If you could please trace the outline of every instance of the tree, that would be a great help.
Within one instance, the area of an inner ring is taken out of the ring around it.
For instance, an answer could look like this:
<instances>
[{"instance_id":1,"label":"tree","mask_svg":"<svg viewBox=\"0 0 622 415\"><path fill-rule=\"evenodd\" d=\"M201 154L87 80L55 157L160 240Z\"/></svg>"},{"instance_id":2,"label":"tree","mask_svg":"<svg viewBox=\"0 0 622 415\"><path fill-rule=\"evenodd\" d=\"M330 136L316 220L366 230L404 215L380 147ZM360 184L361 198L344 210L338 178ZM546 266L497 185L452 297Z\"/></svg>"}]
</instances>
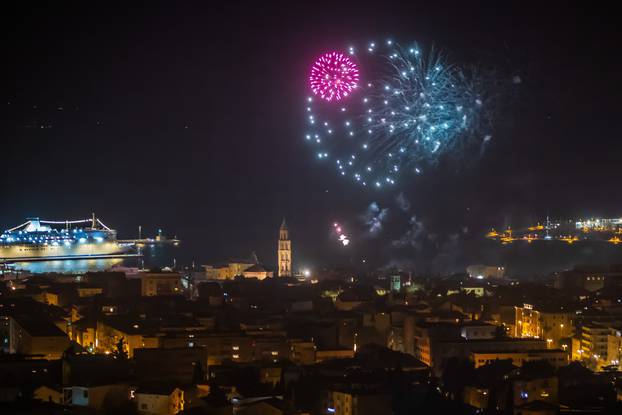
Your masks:
<instances>
[{"instance_id":1,"label":"tree","mask_svg":"<svg viewBox=\"0 0 622 415\"><path fill-rule=\"evenodd\" d=\"M123 337L122 336L116 344L116 348L115 348L112 353L115 358L124 360L128 359L128 352L126 351L125 344L126 344Z\"/></svg>"},{"instance_id":2,"label":"tree","mask_svg":"<svg viewBox=\"0 0 622 415\"><path fill-rule=\"evenodd\" d=\"M441 378L445 392L449 393L450 399L459 399L461 398L464 387L475 378L475 371L473 363L466 359L462 359L457 357L451 357L446 361Z\"/></svg>"},{"instance_id":3,"label":"tree","mask_svg":"<svg viewBox=\"0 0 622 415\"><path fill-rule=\"evenodd\" d=\"M504 325L500 325L495 327L494 338L499 339L506 338L507 336L507 332Z\"/></svg>"},{"instance_id":4,"label":"tree","mask_svg":"<svg viewBox=\"0 0 622 415\"><path fill-rule=\"evenodd\" d=\"M225 393L213 379L209 383L210 389L209 394L203 399L210 407L215 408L225 406L229 404Z\"/></svg>"},{"instance_id":5,"label":"tree","mask_svg":"<svg viewBox=\"0 0 622 415\"><path fill-rule=\"evenodd\" d=\"M64 350L63 354L63 358L66 359L70 357L76 356L75 345L72 341L67 349Z\"/></svg>"},{"instance_id":6,"label":"tree","mask_svg":"<svg viewBox=\"0 0 622 415\"><path fill-rule=\"evenodd\" d=\"M197 384L203 384L205 381L206 376L201 363L198 359L197 361L193 362L193 378L192 383L196 385Z\"/></svg>"}]
</instances>

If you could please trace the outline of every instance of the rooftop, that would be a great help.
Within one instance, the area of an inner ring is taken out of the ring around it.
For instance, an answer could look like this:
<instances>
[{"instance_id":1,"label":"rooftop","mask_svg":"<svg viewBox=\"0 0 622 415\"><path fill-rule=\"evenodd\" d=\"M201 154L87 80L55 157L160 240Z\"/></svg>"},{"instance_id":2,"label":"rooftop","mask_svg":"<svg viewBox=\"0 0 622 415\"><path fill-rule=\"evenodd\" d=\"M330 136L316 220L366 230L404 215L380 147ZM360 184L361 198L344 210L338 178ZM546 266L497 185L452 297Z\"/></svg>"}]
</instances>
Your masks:
<instances>
[{"instance_id":1,"label":"rooftop","mask_svg":"<svg viewBox=\"0 0 622 415\"><path fill-rule=\"evenodd\" d=\"M29 335L37 337L67 337L67 335L49 320L41 317L34 317L23 315L17 315L12 317Z\"/></svg>"},{"instance_id":2,"label":"rooftop","mask_svg":"<svg viewBox=\"0 0 622 415\"><path fill-rule=\"evenodd\" d=\"M164 395L170 395L174 390L180 386L177 383L166 383L150 384L140 385L135 392L137 394Z\"/></svg>"}]
</instances>

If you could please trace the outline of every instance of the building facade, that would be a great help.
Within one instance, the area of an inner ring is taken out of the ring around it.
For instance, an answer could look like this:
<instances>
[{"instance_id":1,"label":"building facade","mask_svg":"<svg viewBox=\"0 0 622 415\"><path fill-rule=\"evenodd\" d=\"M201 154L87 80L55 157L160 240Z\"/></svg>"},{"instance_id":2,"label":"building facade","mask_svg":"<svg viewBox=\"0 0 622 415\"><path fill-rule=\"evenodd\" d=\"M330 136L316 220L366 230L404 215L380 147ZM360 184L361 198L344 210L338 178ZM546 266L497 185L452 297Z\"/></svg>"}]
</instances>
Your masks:
<instances>
[{"instance_id":1,"label":"building facade","mask_svg":"<svg viewBox=\"0 0 622 415\"><path fill-rule=\"evenodd\" d=\"M143 273L140 275L141 287L141 296L147 296L172 295L178 295L182 293L181 274L174 272L161 272L159 273Z\"/></svg>"},{"instance_id":2,"label":"building facade","mask_svg":"<svg viewBox=\"0 0 622 415\"><path fill-rule=\"evenodd\" d=\"M545 349L541 350L509 351L491 351L483 352L475 351L471 352L470 359L474 364L475 369L498 360L511 360L513 365L520 367L526 362L543 360L548 362L552 366L556 368L566 366L569 362L569 356L565 351L557 349Z\"/></svg>"},{"instance_id":3,"label":"building facade","mask_svg":"<svg viewBox=\"0 0 622 415\"><path fill-rule=\"evenodd\" d=\"M8 329L2 337L4 342L3 349L11 354L39 355L44 358L49 359L60 359L65 351L70 345L69 337L55 325L51 322L43 319L37 319L27 316L6 316L2 318L2 324L7 326Z\"/></svg>"},{"instance_id":4,"label":"building facade","mask_svg":"<svg viewBox=\"0 0 622 415\"><path fill-rule=\"evenodd\" d=\"M388 393L359 391L339 391L336 390L328 392L327 405L325 409L325 413L337 415L388 415L392 413L391 406L391 397Z\"/></svg>"},{"instance_id":5,"label":"building facade","mask_svg":"<svg viewBox=\"0 0 622 415\"><path fill-rule=\"evenodd\" d=\"M184 410L184 391L176 387L144 387L138 389L135 394L138 414L143 415L174 415Z\"/></svg>"},{"instance_id":6,"label":"building facade","mask_svg":"<svg viewBox=\"0 0 622 415\"><path fill-rule=\"evenodd\" d=\"M622 327L611 327L608 337L607 361L607 365L617 366L619 371L622 366L621 362L622 360Z\"/></svg>"},{"instance_id":7,"label":"building facade","mask_svg":"<svg viewBox=\"0 0 622 415\"><path fill-rule=\"evenodd\" d=\"M289 234L287 226L285 220L283 220L279 231L278 250L277 254L278 258L278 277L288 277L292 275L292 267L291 269L292 261L291 262L292 255L291 242L289 238Z\"/></svg>"}]
</instances>

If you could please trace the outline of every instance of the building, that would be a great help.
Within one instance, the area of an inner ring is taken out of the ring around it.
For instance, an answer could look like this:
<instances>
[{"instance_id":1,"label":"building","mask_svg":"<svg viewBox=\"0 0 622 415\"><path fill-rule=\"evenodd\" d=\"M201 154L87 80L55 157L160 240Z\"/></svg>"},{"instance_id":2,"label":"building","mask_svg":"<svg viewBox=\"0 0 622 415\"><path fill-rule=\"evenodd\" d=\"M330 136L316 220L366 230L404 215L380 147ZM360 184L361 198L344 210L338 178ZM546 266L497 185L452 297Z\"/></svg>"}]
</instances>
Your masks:
<instances>
[{"instance_id":1,"label":"building","mask_svg":"<svg viewBox=\"0 0 622 415\"><path fill-rule=\"evenodd\" d=\"M608 337L610 333L610 328L608 323L590 322L581 326L581 347L583 359L591 363L591 367L607 364L608 342Z\"/></svg>"},{"instance_id":2,"label":"building","mask_svg":"<svg viewBox=\"0 0 622 415\"><path fill-rule=\"evenodd\" d=\"M561 340L568 337L572 336L574 332L573 319L573 314L575 313L560 311L540 310L540 325L542 332L542 338L546 340L550 347L559 347Z\"/></svg>"},{"instance_id":3,"label":"building","mask_svg":"<svg viewBox=\"0 0 622 415\"><path fill-rule=\"evenodd\" d=\"M468 340L481 339L491 339L495 337L497 333L499 326L483 322L477 321L470 321L466 322L463 322L461 326L460 332L460 336Z\"/></svg>"},{"instance_id":4,"label":"building","mask_svg":"<svg viewBox=\"0 0 622 415\"><path fill-rule=\"evenodd\" d=\"M184 410L184 391L177 387L166 385L157 385L155 386L143 386L138 388L134 393L138 414L143 415L173 415Z\"/></svg>"},{"instance_id":5,"label":"building","mask_svg":"<svg viewBox=\"0 0 622 415\"><path fill-rule=\"evenodd\" d=\"M77 406L90 408L96 411L109 410L119 407L129 400L130 390L128 384L100 384L102 385L76 386L67 387L63 389L63 401L65 405Z\"/></svg>"},{"instance_id":6,"label":"building","mask_svg":"<svg viewBox=\"0 0 622 415\"><path fill-rule=\"evenodd\" d=\"M174 272L159 272L155 273L141 273L139 276L141 283L141 296L177 295L182 293L181 274Z\"/></svg>"},{"instance_id":7,"label":"building","mask_svg":"<svg viewBox=\"0 0 622 415\"><path fill-rule=\"evenodd\" d=\"M282 415L290 413L287 409L286 403L280 399L272 397L258 400L252 399L250 403L243 404L237 411L236 413L240 415Z\"/></svg>"},{"instance_id":8,"label":"building","mask_svg":"<svg viewBox=\"0 0 622 415\"><path fill-rule=\"evenodd\" d=\"M432 368L436 376L440 376L444 363L450 358L455 357L468 359L471 353L476 351L481 353L488 352L498 353L503 352L524 352L532 350L541 350L546 349L546 342L538 339L496 338L474 338L474 336L469 340L461 336L462 327L458 324L443 322L418 322L412 325L410 317L405 320L404 331L404 338L405 352L410 354ZM487 327L483 325L485 334L489 333Z\"/></svg>"},{"instance_id":9,"label":"building","mask_svg":"<svg viewBox=\"0 0 622 415\"><path fill-rule=\"evenodd\" d=\"M607 362L608 365L617 366L619 371L622 367L622 328L618 327L616 328L611 328L608 337Z\"/></svg>"},{"instance_id":10,"label":"building","mask_svg":"<svg viewBox=\"0 0 622 415\"><path fill-rule=\"evenodd\" d=\"M515 407L514 412L515 415L557 415L559 412L559 407L558 405L539 400L535 400Z\"/></svg>"},{"instance_id":11,"label":"building","mask_svg":"<svg viewBox=\"0 0 622 415\"><path fill-rule=\"evenodd\" d=\"M240 363L253 361L255 354L255 343L253 337L244 334L240 332L225 332L207 333L186 333L170 334L160 338L162 348L179 348L183 347L206 348L208 352L208 358L207 362L208 366L219 365L228 360Z\"/></svg>"},{"instance_id":12,"label":"building","mask_svg":"<svg viewBox=\"0 0 622 415\"><path fill-rule=\"evenodd\" d=\"M571 360L574 361L578 361L582 360L583 356L582 357L583 350L581 347L581 338L574 335L571 339Z\"/></svg>"},{"instance_id":13,"label":"building","mask_svg":"<svg viewBox=\"0 0 622 415\"><path fill-rule=\"evenodd\" d=\"M593 292L597 291L607 286L615 285L619 284L622 279L622 269L615 266L606 267L590 266L577 266L572 270L564 271L558 274L555 283L555 288L563 290L576 289L578 288Z\"/></svg>"},{"instance_id":14,"label":"building","mask_svg":"<svg viewBox=\"0 0 622 415\"><path fill-rule=\"evenodd\" d=\"M160 338L158 335L158 328L151 321L138 318L133 319L125 316L110 316L107 318L97 321L95 336L95 347L97 351L109 354L116 350L119 342L122 342L123 349L131 359L136 348L155 348L160 347Z\"/></svg>"},{"instance_id":15,"label":"building","mask_svg":"<svg viewBox=\"0 0 622 415\"><path fill-rule=\"evenodd\" d=\"M357 309L362 308L366 305L371 305L376 297L375 292L371 290L352 288L341 292L337 297L334 304L336 309L340 311L351 311Z\"/></svg>"},{"instance_id":16,"label":"building","mask_svg":"<svg viewBox=\"0 0 622 415\"><path fill-rule=\"evenodd\" d=\"M283 221L280 227L279 232L278 249L277 253L278 259L278 277L288 277L292 276L292 253L291 242L289 238L289 234L285 219Z\"/></svg>"},{"instance_id":17,"label":"building","mask_svg":"<svg viewBox=\"0 0 622 415\"><path fill-rule=\"evenodd\" d=\"M399 275L392 275L390 278L390 288L391 292L399 293L401 290L401 276Z\"/></svg>"},{"instance_id":18,"label":"building","mask_svg":"<svg viewBox=\"0 0 622 415\"><path fill-rule=\"evenodd\" d=\"M573 313L569 311L564 311L562 307L548 307L540 308L526 303L521 306L500 306L500 322L509 328L508 332L512 337L523 338L541 338L547 341L548 348L556 348L561 346L562 340L572 336L574 334Z\"/></svg>"},{"instance_id":19,"label":"building","mask_svg":"<svg viewBox=\"0 0 622 415\"><path fill-rule=\"evenodd\" d=\"M81 284L76 287L77 293L80 298L90 297L103 294L103 287L96 286L88 284Z\"/></svg>"},{"instance_id":20,"label":"building","mask_svg":"<svg viewBox=\"0 0 622 415\"><path fill-rule=\"evenodd\" d=\"M355 354L354 350L350 349L331 349L329 350L325 349L320 350L316 350L315 357L317 363L328 360L341 359L345 359L354 358Z\"/></svg>"},{"instance_id":21,"label":"building","mask_svg":"<svg viewBox=\"0 0 622 415\"><path fill-rule=\"evenodd\" d=\"M237 259L233 259L224 264L216 265L203 265L207 280L231 280L238 276L243 276L245 271L257 265L257 259L253 254L253 258L249 260Z\"/></svg>"},{"instance_id":22,"label":"building","mask_svg":"<svg viewBox=\"0 0 622 415\"><path fill-rule=\"evenodd\" d=\"M463 402L468 405L481 411L485 410L489 405L490 390L486 387L467 385L463 391Z\"/></svg>"},{"instance_id":23,"label":"building","mask_svg":"<svg viewBox=\"0 0 622 415\"><path fill-rule=\"evenodd\" d=\"M290 346L285 336L283 335L262 335L258 334L253 336L254 354L253 360L258 361L258 360L267 361L276 361L289 358L290 352Z\"/></svg>"},{"instance_id":24,"label":"building","mask_svg":"<svg viewBox=\"0 0 622 415\"><path fill-rule=\"evenodd\" d=\"M8 323L8 338L4 341L8 343L8 352L13 354L40 355L47 359L60 359L65 351L70 345L69 337L52 322L44 318L38 318L27 316L12 316L2 320Z\"/></svg>"},{"instance_id":25,"label":"building","mask_svg":"<svg viewBox=\"0 0 622 415\"><path fill-rule=\"evenodd\" d=\"M246 278L255 278L261 280L266 278L270 278L273 276L273 272L268 270L261 265L255 264L248 268L243 271L242 275Z\"/></svg>"},{"instance_id":26,"label":"building","mask_svg":"<svg viewBox=\"0 0 622 415\"><path fill-rule=\"evenodd\" d=\"M496 337L497 326L488 323L477 321L472 321L464 322L460 324L455 322L437 322L417 321L414 317L410 316L404 320L404 351L415 356L418 359L432 367L432 349L434 345L439 342L448 341L460 342L465 340L469 341L480 340L492 340Z\"/></svg>"},{"instance_id":27,"label":"building","mask_svg":"<svg viewBox=\"0 0 622 415\"><path fill-rule=\"evenodd\" d=\"M477 297L483 297L486 292L486 283L482 281L474 280L468 280L460 287L460 291L466 294L471 294Z\"/></svg>"},{"instance_id":28,"label":"building","mask_svg":"<svg viewBox=\"0 0 622 415\"><path fill-rule=\"evenodd\" d=\"M555 405L558 403L558 379L554 376L526 376L520 374L512 381L513 401L514 408L519 408L524 405L532 402L539 401Z\"/></svg>"},{"instance_id":29,"label":"building","mask_svg":"<svg viewBox=\"0 0 622 415\"><path fill-rule=\"evenodd\" d=\"M540 312L534 309L533 305L524 303L522 307L516 306L500 306L500 312L501 322L509 328L509 333L512 337L523 338L540 338L542 333L541 326Z\"/></svg>"},{"instance_id":30,"label":"building","mask_svg":"<svg viewBox=\"0 0 622 415\"><path fill-rule=\"evenodd\" d=\"M33 390L33 399L38 400L44 402L48 402L58 404L63 404L63 393L62 389L55 387L43 385Z\"/></svg>"},{"instance_id":31,"label":"building","mask_svg":"<svg viewBox=\"0 0 622 415\"><path fill-rule=\"evenodd\" d=\"M206 348L202 347L182 347L180 348L139 348L134 351L135 372L137 377L143 382L156 383L162 379L186 385L194 383L197 373L207 373L208 353Z\"/></svg>"},{"instance_id":32,"label":"building","mask_svg":"<svg viewBox=\"0 0 622 415\"><path fill-rule=\"evenodd\" d=\"M328 400L325 413L329 414L340 415L387 415L392 414L392 407L391 394L380 392L356 391L358 390L344 391L334 390L328 392Z\"/></svg>"},{"instance_id":33,"label":"building","mask_svg":"<svg viewBox=\"0 0 622 415\"><path fill-rule=\"evenodd\" d=\"M566 351L558 349L545 349L541 350L511 351L491 351L483 352L475 351L471 352L470 359L474 364L476 369L497 360L510 360L514 366L522 366L525 362L546 360L552 366L557 368L565 366L569 363L569 357Z\"/></svg>"},{"instance_id":34,"label":"building","mask_svg":"<svg viewBox=\"0 0 622 415\"><path fill-rule=\"evenodd\" d=\"M29 289L27 295L34 299L34 300L47 305L53 305L58 306L59 302L58 293L50 292L46 290L41 290Z\"/></svg>"},{"instance_id":35,"label":"building","mask_svg":"<svg viewBox=\"0 0 622 415\"><path fill-rule=\"evenodd\" d=\"M172 347L193 347L193 338L205 329L205 326L195 319L188 316L178 315L170 318L154 317L148 317L144 315L125 314L106 316L98 320L96 334L96 348L101 352L113 352L117 350L120 340L129 357L133 357L133 350L139 348L154 348L163 347L165 336L182 336L183 343Z\"/></svg>"},{"instance_id":36,"label":"building","mask_svg":"<svg viewBox=\"0 0 622 415\"><path fill-rule=\"evenodd\" d=\"M76 321L72 324L71 328L72 328L71 332L72 340L76 342L84 348L92 352L95 348L96 337L97 321L93 319L84 318Z\"/></svg>"},{"instance_id":37,"label":"building","mask_svg":"<svg viewBox=\"0 0 622 415\"><path fill-rule=\"evenodd\" d=\"M290 360L297 364L306 365L310 365L316 363L316 347L314 341L290 340Z\"/></svg>"}]
</instances>

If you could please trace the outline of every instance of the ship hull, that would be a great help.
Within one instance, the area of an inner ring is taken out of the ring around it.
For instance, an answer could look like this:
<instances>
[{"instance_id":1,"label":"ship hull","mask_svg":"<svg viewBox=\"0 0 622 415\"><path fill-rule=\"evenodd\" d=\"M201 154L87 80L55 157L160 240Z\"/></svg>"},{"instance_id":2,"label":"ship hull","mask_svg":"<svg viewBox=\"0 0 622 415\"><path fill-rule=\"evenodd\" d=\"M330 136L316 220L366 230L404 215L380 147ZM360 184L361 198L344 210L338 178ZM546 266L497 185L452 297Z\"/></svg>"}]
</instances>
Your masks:
<instances>
[{"instance_id":1,"label":"ship hull","mask_svg":"<svg viewBox=\"0 0 622 415\"><path fill-rule=\"evenodd\" d=\"M7 262L65 259L101 258L123 256L134 256L132 253L133 244L122 244L115 242L104 242L97 243L73 243L68 246L63 244L55 245L44 245L20 244L0 246L0 261Z\"/></svg>"}]
</instances>

